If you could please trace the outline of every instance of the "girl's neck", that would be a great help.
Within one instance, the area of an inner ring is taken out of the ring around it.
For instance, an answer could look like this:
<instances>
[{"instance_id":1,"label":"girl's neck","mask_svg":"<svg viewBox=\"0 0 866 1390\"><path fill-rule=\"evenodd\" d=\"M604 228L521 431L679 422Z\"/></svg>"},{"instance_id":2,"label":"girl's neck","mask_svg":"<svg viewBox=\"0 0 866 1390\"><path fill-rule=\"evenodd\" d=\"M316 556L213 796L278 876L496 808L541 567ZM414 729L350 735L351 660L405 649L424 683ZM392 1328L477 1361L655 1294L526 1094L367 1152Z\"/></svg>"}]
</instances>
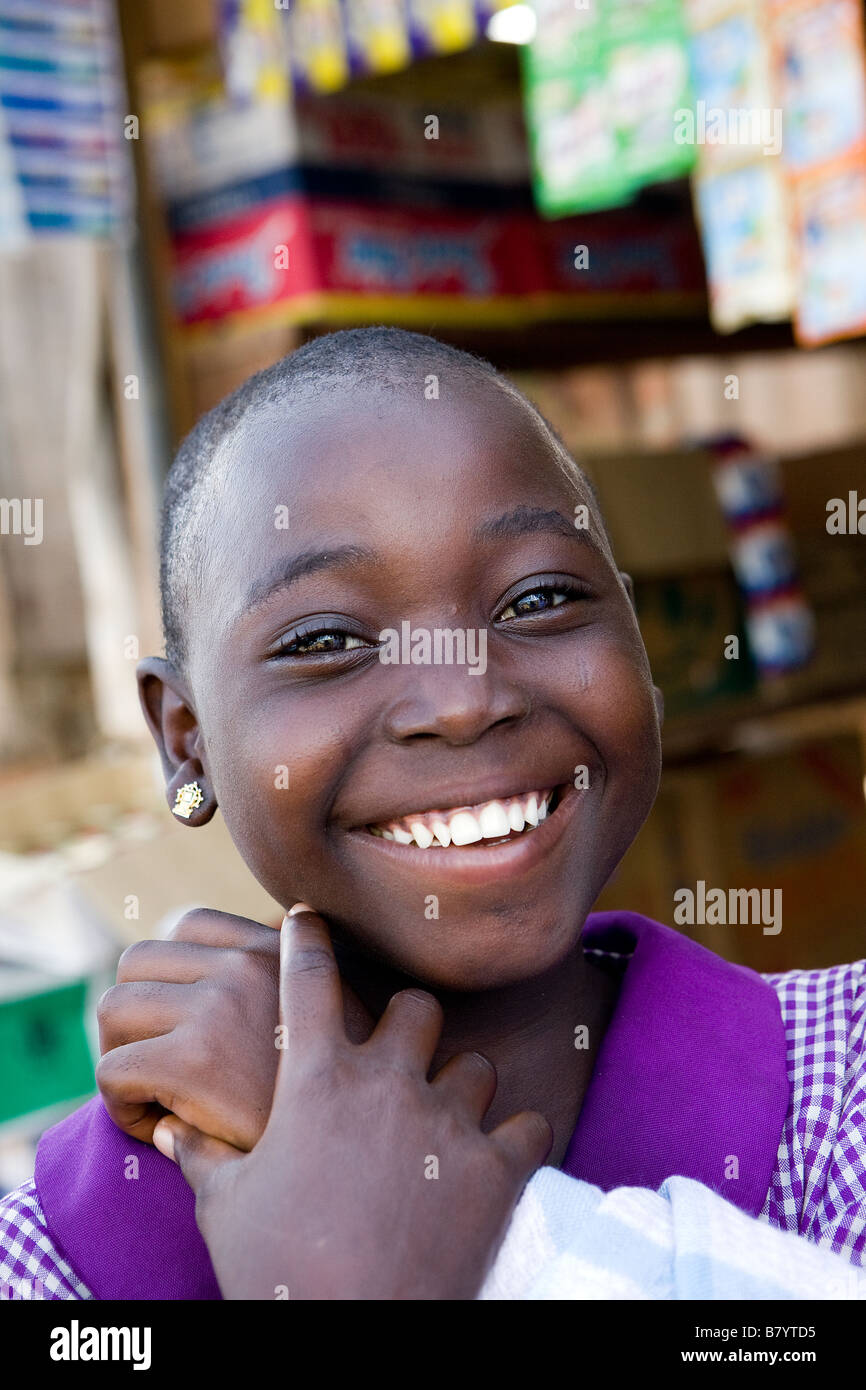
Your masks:
<instances>
[{"instance_id":1,"label":"girl's neck","mask_svg":"<svg viewBox=\"0 0 866 1390\"><path fill-rule=\"evenodd\" d=\"M471 994L435 991L444 1011L443 1032L431 1070L434 1074L451 1056L463 1051L478 1050L495 1064L499 1085L483 1127L490 1130L509 1116L530 1108L542 1112L554 1128L554 1143L547 1163L561 1165L591 1076L600 1044L615 1007L618 988L615 978L587 960L579 945L565 960L540 977L499 989ZM336 945L341 972L374 1017L379 1018L393 993L419 983L343 945Z\"/></svg>"}]
</instances>

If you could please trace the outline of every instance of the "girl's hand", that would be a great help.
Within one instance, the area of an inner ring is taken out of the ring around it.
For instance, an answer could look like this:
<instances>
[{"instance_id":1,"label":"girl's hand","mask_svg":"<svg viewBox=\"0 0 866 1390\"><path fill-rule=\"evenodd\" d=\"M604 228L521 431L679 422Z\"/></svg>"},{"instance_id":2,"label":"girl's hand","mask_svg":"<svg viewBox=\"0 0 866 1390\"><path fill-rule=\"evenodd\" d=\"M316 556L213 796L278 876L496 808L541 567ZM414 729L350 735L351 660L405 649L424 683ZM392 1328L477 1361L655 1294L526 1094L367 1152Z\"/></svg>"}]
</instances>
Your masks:
<instances>
[{"instance_id":1,"label":"girl's hand","mask_svg":"<svg viewBox=\"0 0 866 1390\"><path fill-rule=\"evenodd\" d=\"M285 919L281 933L280 1023L284 1026L288 1052L280 1057L272 1110L262 1138L247 1155L169 1115L158 1124L154 1137L158 1147L175 1158L196 1194L196 1212L224 1297L231 1299L474 1299L496 1254L524 1184L548 1154L552 1138L547 1120L533 1111L514 1116L487 1135L480 1126L496 1089L494 1066L476 1052L454 1056L430 1083L426 1078L441 1030L442 1012L433 996L414 988L395 994L369 1040L354 1046L346 1036L340 978L325 922L308 910Z\"/></svg>"},{"instance_id":2,"label":"girl's hand","mask_svg":"<svg viewBox=\"0 0 866 1390\"><path fill-rule=\"evenodd\" d=\"M234 915L203 909L186 913L167 940L145 940L128 947L119 961L116 985L104 994L97 1005L101 1058L95 1075L105 1106L116 1125L132 1137L151 1143L154 1125L169 1110L204 1132L245 1151L251 1149L263 1133L271 1105L278 1060L277 1042L280 934L274 929ZM373 1020L353 992L344 990L347 1030L354 1041L364 1041L373 1029Z\"/></svg>"}]
</instances>

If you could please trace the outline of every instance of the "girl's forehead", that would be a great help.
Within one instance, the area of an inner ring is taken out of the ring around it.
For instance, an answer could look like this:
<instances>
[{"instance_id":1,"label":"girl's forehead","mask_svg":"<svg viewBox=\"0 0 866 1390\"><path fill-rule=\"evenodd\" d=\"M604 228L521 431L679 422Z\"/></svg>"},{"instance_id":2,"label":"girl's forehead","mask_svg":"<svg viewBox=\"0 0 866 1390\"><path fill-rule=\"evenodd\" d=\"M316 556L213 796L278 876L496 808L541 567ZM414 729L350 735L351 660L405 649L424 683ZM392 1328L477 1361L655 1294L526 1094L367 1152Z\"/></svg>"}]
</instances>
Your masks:
<instances>
[{"instance_id":1,"label":"girl's forehead","mask_svg":"<svg viewBox=\"0 0 866 1390\"><path fill-rule=\"evenodd\" d=\"M588 511L595 543L612 563L602 519L576 466L570 475L553 439L529 405L499 392L454 392L452 400L419 401L402 392L361 394L313 403L310 410L270 408L249 420L235 445L225 484L213 501L221 514L208 549L206 591L231 593L230 607L258 575L323 551L363 549L394 574L415 575L475 570L482 556L475 539L512 513L530 510L557 513L564 526L575 525L578 503Z\"/></svg>"},{"instance_id":2,"label":"girl's forehead","mask_svg":"<svg viewBox=\"0 0 866 1390\"><path fill-rule=\"evenodd\" d=\"M246 420L232 450L231 480L237 492L284 490L308 506L336 506L341 496L373 492L386 493L395 486L408 495L416 484L428 504L454 497L455 490L467 499L504 494L519 486L554 488L567 495L580 488L580 471L566 472L565 456L529 403L499 387L459 383L445 395L427 399L422 389L363 390L351 386L308 402L304 409L270 405Z\"/></svg>"}]
</instances>

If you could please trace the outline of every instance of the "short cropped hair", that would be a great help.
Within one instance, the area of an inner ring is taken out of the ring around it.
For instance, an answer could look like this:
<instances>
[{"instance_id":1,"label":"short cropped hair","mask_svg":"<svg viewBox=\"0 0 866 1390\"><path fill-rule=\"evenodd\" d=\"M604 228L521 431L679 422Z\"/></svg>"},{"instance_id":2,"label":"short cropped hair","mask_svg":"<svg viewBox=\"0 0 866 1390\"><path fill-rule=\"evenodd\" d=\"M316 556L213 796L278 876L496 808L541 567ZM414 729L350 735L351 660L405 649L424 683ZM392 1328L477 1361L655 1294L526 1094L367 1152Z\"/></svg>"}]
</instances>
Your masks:
<instances>
[{"instance_id":1,"label":"short cropped hair","mask_svg":"<svg viewBox=\"0 0 866 1390\"><path fill-rule=\"evenodd\" d=\"M183 670L188 653L186 626L191 597L203 594L206 553L205 534L228 463L228 445L238 436L248 416L276 405L300 414L306 405L345 386L369 386L372 391L418 389L419 379L451 369L476 386L495 386L529 409L550 438L558 463L571 481L589 488L597 504L593 486L578 467L552 426L514 384L486 360L424 334L386 326L373 326L339 331L317 337L250 378L201 418L182 442L166 480L162 510L160 548L160 593L166 656L178 671Z\"/></svg>"}]
</instances>

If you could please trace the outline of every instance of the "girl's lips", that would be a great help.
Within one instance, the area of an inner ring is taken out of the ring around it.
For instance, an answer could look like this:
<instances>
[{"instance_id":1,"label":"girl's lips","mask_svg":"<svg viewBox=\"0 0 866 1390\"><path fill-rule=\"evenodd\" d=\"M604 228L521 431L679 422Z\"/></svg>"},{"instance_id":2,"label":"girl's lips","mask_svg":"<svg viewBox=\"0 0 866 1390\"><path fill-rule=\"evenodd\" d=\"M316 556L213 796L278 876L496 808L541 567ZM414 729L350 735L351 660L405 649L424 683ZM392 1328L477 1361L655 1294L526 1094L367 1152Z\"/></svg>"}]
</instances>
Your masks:
<instances>
[{"instance_id":1,"label":"girl's lips","mask_svg":"<svg viewBox=\"0 0 866 1390\"><path fill-rule=\"evenodd\" d=\"M500 883L527 874L545 859L562 837L582 796L569 784L561 790L556 806L536 828L503 843L485 845L483 841L464 847L422 849L414 845L402 845L371 834L366 830L353 830L348 833L352 842L368 846L373 854L383 856L383 865L389 861L395 870L402 869L414 877L422 875L426 883L446 881L463 886L482 885L493 882Z\"/></svg>"}]
</instances>

